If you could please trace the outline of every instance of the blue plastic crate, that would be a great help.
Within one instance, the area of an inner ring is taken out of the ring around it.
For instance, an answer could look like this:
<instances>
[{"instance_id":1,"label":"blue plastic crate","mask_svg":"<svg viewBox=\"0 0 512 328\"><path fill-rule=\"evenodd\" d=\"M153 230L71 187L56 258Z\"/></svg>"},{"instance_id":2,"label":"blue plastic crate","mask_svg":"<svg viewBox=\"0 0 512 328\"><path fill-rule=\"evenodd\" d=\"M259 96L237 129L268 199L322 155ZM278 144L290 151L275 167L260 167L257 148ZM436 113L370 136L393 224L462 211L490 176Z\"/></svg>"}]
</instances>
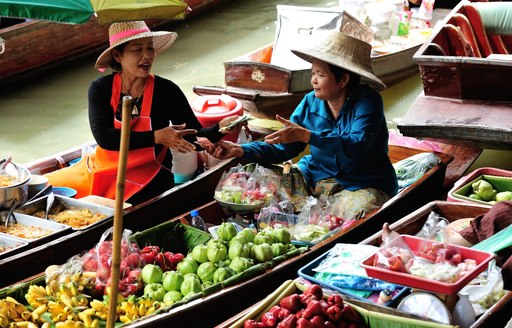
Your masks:
<instances>
[{"instance_id":1,"label":"blue plastic crate","mask_svg":"<svg viewBox=\"0 0 512 328\"><path fill-rule=\"evenodd\" d=\"M315 278L315 273L314 269L319 266L328 255L329 251L328 251L309 263L298 270L298 275L310 281L320 285L327 288L337 291L342 294L346 295L352 298L360 300L366 302L376 304L369 299L360 296L350 291L328 283L319 279ZM410 288L398 285L394 285L398 288L400 288L399 292L394 294L393 298L384 304L382 305L389 306L394 305L396 301L410 292Z\"/></svg>"}]
</instances>

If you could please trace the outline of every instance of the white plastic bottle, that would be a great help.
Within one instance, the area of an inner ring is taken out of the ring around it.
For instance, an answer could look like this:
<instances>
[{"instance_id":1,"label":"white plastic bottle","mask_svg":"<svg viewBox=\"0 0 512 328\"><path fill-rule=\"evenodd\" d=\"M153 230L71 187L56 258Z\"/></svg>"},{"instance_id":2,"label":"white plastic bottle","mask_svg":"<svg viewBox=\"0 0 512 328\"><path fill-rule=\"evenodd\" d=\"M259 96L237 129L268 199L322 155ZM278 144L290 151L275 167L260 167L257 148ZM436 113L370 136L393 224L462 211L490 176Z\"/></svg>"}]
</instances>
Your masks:
<instances>
[{"instance_id":1,"label":"white plastic bottle","mask_svg":"<svg viewBox=\"0 0 512 328\"><path fill-rule=\"evenodd\" d=\"M201 230L206 231L206 225L204 221L199 215L199 214L198 210L193 210L190 212L191 218L191 225L196 228Z\"/></svg>"},{"instance_id":2,"label":"white plastic bottle","mask_svg":"<svg viewBox=\"0 0 512 328\"><path fill-rule=\"evenodd\" d=\"M454 308L452 316L453 320L453 324L456 324L460 326L460 328L467 328L471 326L475 322L476 318L475 312L469 299L469 295L464 292L458 292L459 299Z\"/></svg>"}]
</instances>

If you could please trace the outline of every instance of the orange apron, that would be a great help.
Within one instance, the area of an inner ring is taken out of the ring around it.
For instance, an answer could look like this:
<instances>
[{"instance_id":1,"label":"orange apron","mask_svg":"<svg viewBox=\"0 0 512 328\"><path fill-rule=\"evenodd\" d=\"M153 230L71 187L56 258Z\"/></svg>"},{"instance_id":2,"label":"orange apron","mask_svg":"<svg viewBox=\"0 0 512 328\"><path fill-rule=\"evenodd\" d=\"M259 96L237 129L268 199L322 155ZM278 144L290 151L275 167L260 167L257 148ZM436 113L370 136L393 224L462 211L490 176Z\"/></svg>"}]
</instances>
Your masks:
<instances>
[{"instance_id":1,"label":"orange apron","mask_svg":"<svg viewBox=\"0 0 512 328\"><path fill-rule=\"evenodd\" d=\"M119 152L107 150L97 146L94 154L90 154L73 166L47 174L50 184L57 186L68 186L77 190L77 199L89 195L97 195L109 198L115 199ZM153 146L140 149L130 150L128 153L124 200L128 199L149 183L158 174L166 152L165 147L156 159ZM140 117L131 121L131 131L151 131L151 121L150 116L152 99L154 87L154 76L150 74L145 89ZM121 85L120 74L114 74L111 104L114 114L118 106L121 92ZM122 122L118 121L114 116L114 125L116 129L121 129Z\"/></svg>"}]
</instances>

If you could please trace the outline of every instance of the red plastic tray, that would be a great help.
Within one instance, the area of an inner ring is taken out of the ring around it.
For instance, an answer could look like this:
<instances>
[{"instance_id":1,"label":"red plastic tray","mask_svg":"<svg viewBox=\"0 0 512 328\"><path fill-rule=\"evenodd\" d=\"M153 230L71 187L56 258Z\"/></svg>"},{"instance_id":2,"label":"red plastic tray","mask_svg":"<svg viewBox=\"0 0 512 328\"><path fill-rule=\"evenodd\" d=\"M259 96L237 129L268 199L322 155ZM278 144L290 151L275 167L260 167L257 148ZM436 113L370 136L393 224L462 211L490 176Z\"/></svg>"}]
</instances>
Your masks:
<instances>
[{"instance_id":1,"label":"red plastic tray","mask_svg":"<svg viewBox=\"0 0 512 328\"><path fill-rule=\"evenodd\" d=\"M452 283L443 282L416 276L407 273L397 272L373 266L375 254L372 255L360 264L366 271L368 276L409 287L421 289L432 292L449 295L455 294L466 285L480 273L486 269L489 261L494 258L494 254L460 246L453 246L461 250L462 259L474 259L477 264L474 270L461 277L456 281ZM406 235L402 235L404 241L408 244L412 251L417 250L418 245L422 238Z\"/></svg>"}]
</instances>

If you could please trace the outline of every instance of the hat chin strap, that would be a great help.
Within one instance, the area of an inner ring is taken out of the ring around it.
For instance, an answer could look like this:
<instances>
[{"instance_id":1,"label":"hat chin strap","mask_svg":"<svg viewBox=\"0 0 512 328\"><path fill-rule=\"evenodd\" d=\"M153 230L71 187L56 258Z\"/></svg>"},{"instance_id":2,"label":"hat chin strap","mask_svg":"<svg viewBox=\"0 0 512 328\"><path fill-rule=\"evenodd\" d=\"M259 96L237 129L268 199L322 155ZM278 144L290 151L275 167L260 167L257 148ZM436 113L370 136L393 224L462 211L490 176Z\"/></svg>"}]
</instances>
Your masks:
<instances>
[{"instance_id":1,"label":"hat chin strap","mask_svg":"<svg viewBox=\"0 0 512 328\"><path fill-rule=\"evenodd\" d=\"M143 33L150 32L149 28L145 28L143 29L122 31L113 35L109 38L109 41L111 46L117 41L120 39L129 37L135 35Z\"/></svg>"}]
</instances>

